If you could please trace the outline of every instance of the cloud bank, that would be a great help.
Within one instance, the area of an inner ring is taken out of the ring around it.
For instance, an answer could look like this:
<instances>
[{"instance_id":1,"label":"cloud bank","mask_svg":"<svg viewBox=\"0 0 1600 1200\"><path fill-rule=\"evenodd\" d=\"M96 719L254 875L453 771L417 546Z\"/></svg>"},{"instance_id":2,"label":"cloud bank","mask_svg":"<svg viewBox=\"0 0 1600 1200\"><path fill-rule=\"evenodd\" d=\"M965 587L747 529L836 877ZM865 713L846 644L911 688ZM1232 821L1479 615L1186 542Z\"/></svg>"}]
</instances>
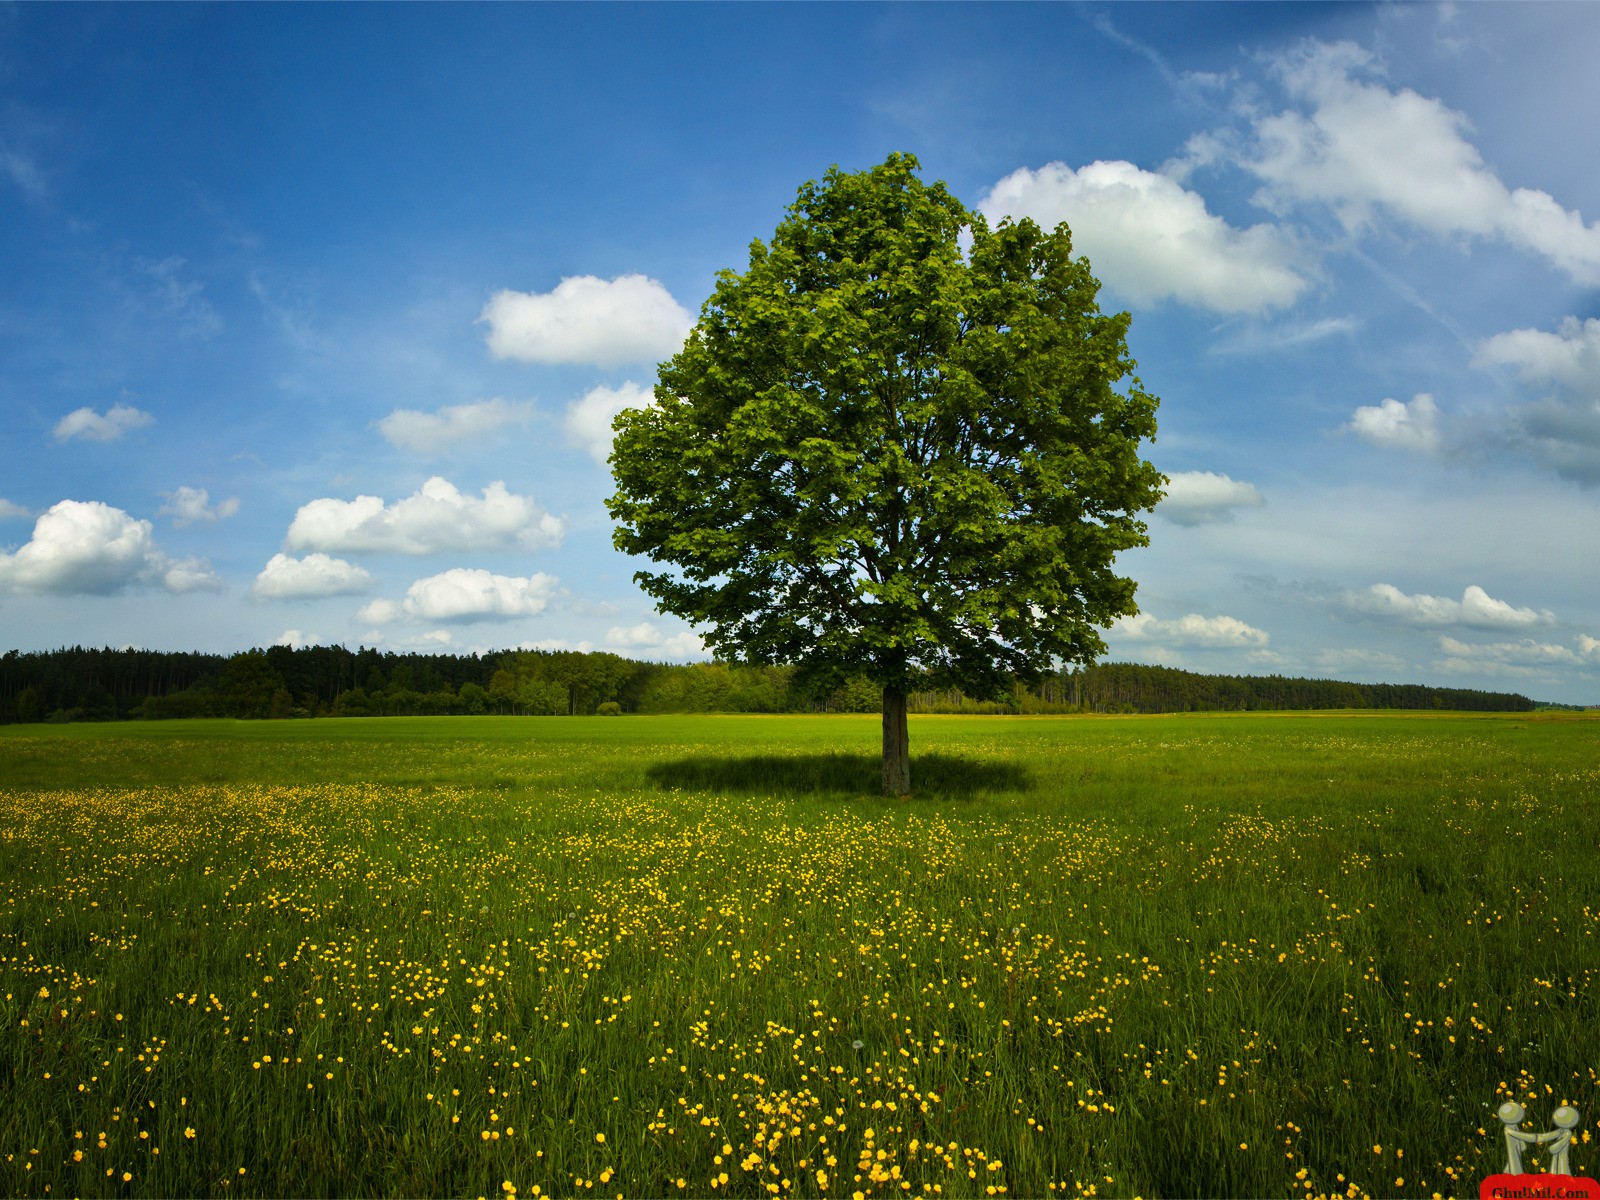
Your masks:
<instances>
[{"instance_id":1,"label":"cloud bank","mask_svg":"<svg viewBox=\"0 0 1600 1200\"><path fill-rule=\"evenodd\" d=\"M1391 584L1376 584L1363 591L1344 592L1341 598L1342 606L1352 613L1396 621L1403 624L1425 627L1459 626L1492 629L1514 629L1553 624L1555 618L1551 613L1516 607L1489 596L1484 589L1476 585L1467 586L1460 601L1423 594L1407 595Z\"/></svg>"},{"instance_id":2,"label":"cloud bank","mask_svg":"<svg viewBox=\"0 0 1600 1200\"><path fill-rule=\"evenodd\" d=\"M1600 670L1600 640L1580 634L1575 640L1576 649L1558 644L1525 639L1513 642L1468 643L1446 636L1439 637L1438 648L1444 657L1434 664L1438 669L1465 674L1532 676L1547 675L1552 669L1573 668Z\"/></svg>"}]
</instances>

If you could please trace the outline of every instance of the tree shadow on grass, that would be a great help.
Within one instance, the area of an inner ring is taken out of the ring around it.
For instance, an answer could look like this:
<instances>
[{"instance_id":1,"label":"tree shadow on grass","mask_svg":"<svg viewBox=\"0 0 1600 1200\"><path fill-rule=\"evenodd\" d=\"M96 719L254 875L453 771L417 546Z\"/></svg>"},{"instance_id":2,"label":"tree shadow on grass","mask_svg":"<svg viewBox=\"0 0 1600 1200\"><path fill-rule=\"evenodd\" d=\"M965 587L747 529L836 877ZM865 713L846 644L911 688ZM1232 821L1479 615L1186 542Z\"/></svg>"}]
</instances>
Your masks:
<instances>
[{"instance_id":1,"label":"tree shadow on grass","mask_svg":"<svg viewBox=\"0 0 1600 1200\"><path fill-rule=\"evenodd\" d=\"M838 753L794 756L772 755L733 757L702 755L647 766L645 777L662 788L731 793L837 795L881 797L882 760L879 755ZM1017 764L1000 761L980 761L938 754L913 756L911 764L912 798L949 797L971 798L991 793L1030 791L1037 786L1032 772Z\"/></svg>"}]
</instances>

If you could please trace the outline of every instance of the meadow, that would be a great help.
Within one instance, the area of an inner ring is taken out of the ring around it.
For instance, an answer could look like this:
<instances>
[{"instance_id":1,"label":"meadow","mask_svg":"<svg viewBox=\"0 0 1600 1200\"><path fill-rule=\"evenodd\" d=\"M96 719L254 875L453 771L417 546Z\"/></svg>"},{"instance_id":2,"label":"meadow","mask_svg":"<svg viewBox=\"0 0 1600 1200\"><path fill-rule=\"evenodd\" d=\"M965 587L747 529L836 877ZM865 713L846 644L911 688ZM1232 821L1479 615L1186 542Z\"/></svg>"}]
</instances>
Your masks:
<instances>
[{"instance_id":1,"label":"meadow","mask_svg":"<svg viewBox=\"0 0 1600 1200\"><path fill-rule=\"evenodd\" d=\"M208 721L0 728L0 1187L6 1195L1155 1196L1469 1195L1504 1159L1494 1107L1515 1097L1541 1130L1563 1101L1583 1114L1572 1169L1600 1175L1600 719L1574 714L1301 714L1054 718L912 717L913 796L876 796L878 721L869 717L390 718L285 722Z\"/></svg>"}]
</instances>

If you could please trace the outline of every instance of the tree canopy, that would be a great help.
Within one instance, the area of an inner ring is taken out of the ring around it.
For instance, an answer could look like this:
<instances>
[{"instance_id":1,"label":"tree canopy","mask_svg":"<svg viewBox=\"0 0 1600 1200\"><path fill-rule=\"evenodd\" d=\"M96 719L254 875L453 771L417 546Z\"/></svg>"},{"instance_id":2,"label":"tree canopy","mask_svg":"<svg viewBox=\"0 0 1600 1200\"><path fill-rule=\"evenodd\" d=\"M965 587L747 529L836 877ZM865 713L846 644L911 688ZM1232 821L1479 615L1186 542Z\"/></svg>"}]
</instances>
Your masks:
<instances>
[{"instance_id":1,"label":"tree canopy","mask_svg":"<svg viewBox=\"0 0 1600 1200\"><path fill-rule=\"evenodd\" d=\"M910 790L904 697L914 683L953 686L975 696L994 694L1063 662L1088 662L1106 649L1098 630L1135 611L1134 582L1113 572L1114 555L1148 540L1138 514L1159 502L1163 477L1140 456L1140 442L1155 437L1157 399L1142 388L1127 350L1128 314L1102 314L1088 261L1074 256L1067 226L1047 232L1027 219L990 226L939 183L923 183L914 156L897 154L866 172L832 171L805 186L768 243L753 241L745 272L723 271L681 351L661 367L653 405L619 414L613 451L615 544L671 569L638 572L636 579L661 607L704 628L706 644L727 661L794 664L801 678L824 688L861 673L883 690L885 791Z\"/></svg>"}]
</instances>

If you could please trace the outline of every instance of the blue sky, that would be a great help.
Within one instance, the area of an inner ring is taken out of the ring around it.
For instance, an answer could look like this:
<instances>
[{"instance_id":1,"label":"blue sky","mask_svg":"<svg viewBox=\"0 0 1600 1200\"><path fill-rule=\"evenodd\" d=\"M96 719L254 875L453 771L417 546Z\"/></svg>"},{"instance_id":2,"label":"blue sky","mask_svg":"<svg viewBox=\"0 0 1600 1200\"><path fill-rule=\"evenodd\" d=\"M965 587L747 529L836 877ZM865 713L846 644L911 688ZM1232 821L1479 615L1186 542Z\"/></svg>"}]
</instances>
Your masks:
<instances>
[{"instance_id":1,"label":"blue sky","mask_svg":"<svg viewBox=\"0 0 1600 1200\"><path fill-rule=\"evenodd\" d=\"M0 6L0 645L25 649L101 643L227 652L282 641L464 651L522 645L602 648L654 659L698 656L693 630L655 611L610 543L606 431L617 408L642 401L721 268L743 268L750 239L768 236L803 181L907 151L985 215L1068 221L1114 306L1134 313L1130 342L1145 384L1164 400L1151 459L1173 479L1144 549L1124 556L1144 612L1108 631L1112 657L1233 673L1282 673L1518 690L1541 699L1600 703L1600 83L1600 9L1590 5L602 5L92 6Z\"/></svg>"}]
</instances>

